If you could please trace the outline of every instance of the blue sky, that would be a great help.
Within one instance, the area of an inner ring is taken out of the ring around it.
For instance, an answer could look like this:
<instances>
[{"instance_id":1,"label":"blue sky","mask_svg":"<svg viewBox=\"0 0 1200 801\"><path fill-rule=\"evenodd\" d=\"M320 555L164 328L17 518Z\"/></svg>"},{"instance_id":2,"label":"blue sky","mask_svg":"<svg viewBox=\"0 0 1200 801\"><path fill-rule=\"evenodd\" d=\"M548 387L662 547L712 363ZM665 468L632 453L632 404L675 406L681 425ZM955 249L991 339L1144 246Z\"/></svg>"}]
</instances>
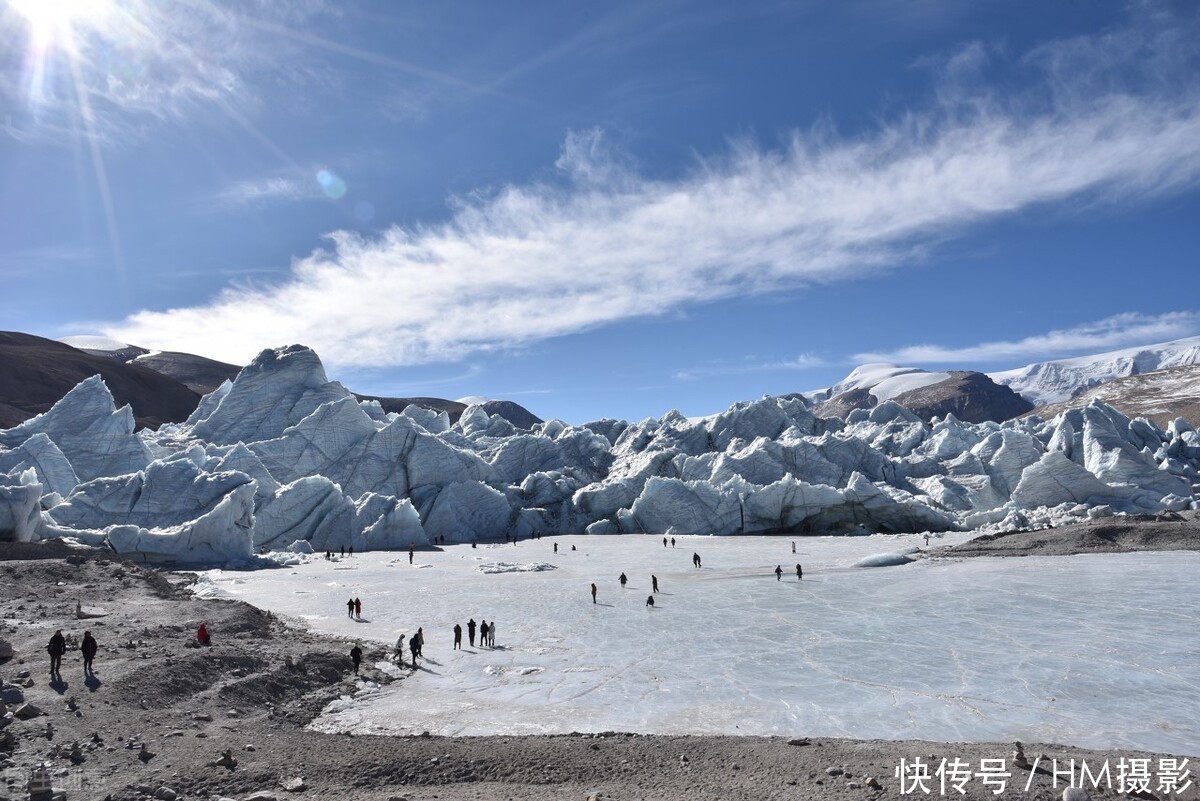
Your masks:
<instances>
[{"instance_id":1,"label":"blue sky","mask_svg":"<svg viewBox=\"0 0 1200 801\"><path fill-rule=\"evenodd\" d=\"M375 395L501 396L565 421L711 413L739 400L830 385L866 359L932 368L1005 369L1037 361L1200 334L1195 285L1200 249L1200 14L1192 3L900 2L622 2L568 3L72 0L0 0L0 266L6 303L1 327L54 337L100 333L152 348L183 350L243 364L260 349L301 341L319 351L331 377Z\"/></svg>"}]
</instances>

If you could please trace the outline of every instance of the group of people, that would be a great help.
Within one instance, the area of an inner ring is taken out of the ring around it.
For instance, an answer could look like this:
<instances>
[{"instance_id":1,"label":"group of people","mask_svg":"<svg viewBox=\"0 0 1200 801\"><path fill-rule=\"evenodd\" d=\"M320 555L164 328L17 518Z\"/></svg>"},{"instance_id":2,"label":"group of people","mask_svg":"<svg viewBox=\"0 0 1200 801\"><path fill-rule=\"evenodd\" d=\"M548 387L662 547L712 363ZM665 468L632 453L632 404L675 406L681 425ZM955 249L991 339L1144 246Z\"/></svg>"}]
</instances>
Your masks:
<instances>
[{"instance_id":1,"label":"group of people","mask_svg":"<svg viewBox=\"0 0 1200 801\"><path fill-rule=\"evenodd\" d=\"M56 630L49 641L47 649L50 659L50 675L57 678L60 674L61 661L67 650L67 641L61 630ZM85 631L79 647L82 656L85 675L93 675L92 667L94 658L98 652L98 643L89 631Z\"/></svg>"},{"instance_id":2,"label":"group of people","mask_svg":"<svg viewBox=\"0 0 1200 801\"><path fill-rule=\"evenodd\" d=\"M798 580L802 580L803 574L801 563L797 563L795 567ZM781 565L777 565L775 572L777 580L781 580L782 574L783 573Z\"/></svg>"},{"instance_id":3,"label":"group of people","mask_svg":"<svg viewBox=\"0 0 1200 801\"><path fill-rule=\"evenodd\" d=\"M357 596L348 600L346 604L348 611L348 617L355 619L361 619L362 604L360 599Z\"/></svg>"}]
</instances>

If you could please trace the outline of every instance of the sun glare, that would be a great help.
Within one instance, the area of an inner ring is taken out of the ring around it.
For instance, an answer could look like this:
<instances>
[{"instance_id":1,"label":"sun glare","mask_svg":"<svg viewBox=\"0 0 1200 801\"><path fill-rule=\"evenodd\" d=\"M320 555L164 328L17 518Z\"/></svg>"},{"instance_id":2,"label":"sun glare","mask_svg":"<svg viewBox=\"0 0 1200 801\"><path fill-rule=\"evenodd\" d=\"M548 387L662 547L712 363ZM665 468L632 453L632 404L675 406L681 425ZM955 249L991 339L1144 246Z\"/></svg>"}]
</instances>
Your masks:
<instances>
[{"instance_id":1,"label":"sun glare","mask_svg":"<svg viewBox=\"0 0 1200 801\"><path fill-rule=\"evenodd\" d=\"M95 25L112 11L112 0L7 0L10 6L29 21L33 40L43 46L60 37L69 36L73 29L82 25Z\"/></svg>"}]
</instances>

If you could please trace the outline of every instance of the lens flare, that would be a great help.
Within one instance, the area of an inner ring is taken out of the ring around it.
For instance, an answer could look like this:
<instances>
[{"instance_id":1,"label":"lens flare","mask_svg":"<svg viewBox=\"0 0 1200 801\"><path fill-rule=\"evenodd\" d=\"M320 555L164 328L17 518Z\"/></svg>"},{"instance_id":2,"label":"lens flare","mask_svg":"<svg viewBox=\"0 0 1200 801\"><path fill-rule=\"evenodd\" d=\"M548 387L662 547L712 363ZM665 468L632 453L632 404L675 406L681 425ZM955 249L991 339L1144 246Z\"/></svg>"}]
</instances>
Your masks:
<instances>
[{"instance_id":1,"label":"lens flare","mask_svg":"<svg viewBox=\"0 0 1200 801\"><path fill-rule=\"evenodd\" d=\"M334 173L328 170L320 170L317 174L316 178L318 183L325 194L332 199L340 199L344 197L347 191L347 185L341 178Z\"/></svg>"}]
</instances>

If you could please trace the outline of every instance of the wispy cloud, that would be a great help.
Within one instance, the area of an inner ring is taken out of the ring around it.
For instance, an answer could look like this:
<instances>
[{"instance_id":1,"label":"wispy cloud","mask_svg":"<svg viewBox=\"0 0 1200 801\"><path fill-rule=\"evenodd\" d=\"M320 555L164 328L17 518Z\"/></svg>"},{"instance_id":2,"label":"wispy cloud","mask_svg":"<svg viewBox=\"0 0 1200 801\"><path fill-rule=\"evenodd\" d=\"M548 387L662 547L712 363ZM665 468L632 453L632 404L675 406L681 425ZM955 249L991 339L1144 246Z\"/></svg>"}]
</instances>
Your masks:
<instances>
[{"instance_id":1,"label":"wispy cloud","mask_svg":"<svg viewBox=\"0 0 1200 801\"><path fill-rule=\"evenodd\" d=\"M268 202L319 199L325 196L315 178L291 176L273 176L256 180L248 180L236 182L219 193L218 200L225 205L236 206L256 205Z\"/></svg>"},{"instance_id":2,"label":"wispy cloud","mask_svg":"<svg viewBox=\"0 0 1200 801\"><path fill-rule=\"evenodd\" d=\"M1200 335L1200 311L1181 311L1155 315L1132 313L1119 314L1099 321L1028 337L1019 340L990 342L959 348L952 348L929 344L909 346L891 352L855 354L852 358L857 362L888 362L906 365L918 365L936 363L971 363L982 364L1006 361L1011 362L1077 355L1149 344Z\"/></svg>"},{"instance_id":3,"label":"wispy cloud","mask_svg":"<svg viewBox=\"0 0 1200 801\"><path fill-rule=\"evenodd\" d=\"M750 374L754 373L804 370L825 365L824 359L808 354L802 354L792 359L765 361L755 358L748 358L740 362L718 362L677 371L672 375L673 379L686 381L720 376Z\"/></svg>"},{"instance_id":4,"label":"wispy cloud","mask_svg":"<svg viewBox=\"0 0 1200 801\"><path fill-rule=\"evenodd\" d=\"M1009 71L1002 91L964 79L960 67L923 112L913 111L858 138L841 137L827 128L794 135L784 147L768 151L742 142L674 180L650 179L605 151L601 132L570 135L559 162L564 181L509 186L490 196L456 199L452 218L443 224L391 229L372 239L342 231L329 234L330 247L294 261L287 281L232 287L205 304L162 311L142 311L106 328L112 336L158 348L195 351L243 362L261 347L289 342L309 343L334 365L378 366L445 361L721 299L788 290L819 282L845 281L900 264L983 221L1049 204L1136 203L1200 183L1200 84L1196 84L1198 25L1152 21L1130 30L1049 45L990 71ZM971 53L967 62L996 55Z\"/></svg>"}]
</instances>

